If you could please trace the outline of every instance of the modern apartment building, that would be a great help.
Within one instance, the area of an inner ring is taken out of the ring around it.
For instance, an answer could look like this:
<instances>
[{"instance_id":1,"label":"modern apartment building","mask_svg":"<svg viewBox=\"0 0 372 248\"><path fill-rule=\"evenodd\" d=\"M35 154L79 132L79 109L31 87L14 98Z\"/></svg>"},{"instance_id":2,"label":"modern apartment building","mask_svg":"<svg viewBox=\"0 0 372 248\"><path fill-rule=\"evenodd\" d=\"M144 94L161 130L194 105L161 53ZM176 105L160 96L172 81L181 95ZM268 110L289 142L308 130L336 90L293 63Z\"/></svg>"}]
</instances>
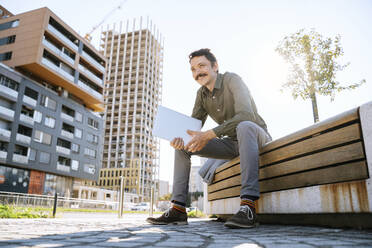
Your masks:
<instances>
[{"instance_id":1,"label":"modern apartment building","mask_svg":"<svg viewBox=\"0 0 372 248\"><path fill-rule=\"evenodd\" d=\"M105 74L105 57L47 8L43 8L16 15L10 15L0 20L0 190L30 193L50 193L56 190L62 195L69 196L72 192L72 183L74 178L97 180L102 161L102 147L103 117L94 111L103 111L103 90Z\"/></svg>"},{"instance_id":2,"label":"modern apartment building","mask_svg":"<svg viewBox=\"0 0 372 248\"><path fill-rule=\"evenodd\" d=\"M202 166L191 166L189 182L189 191L190 193L197 192L203 192L203 183L202 179L198 173L201 167Z\"/></svg>"},{"instance_id":3,"label":"modern apartment building","mask_svg":"<svg viewBox=\"0 0 372 248\"><path fill-rule=\"evenodd\" d=\"M150 197L150 187L158 188L159 162L159 141L152 134L153 123L157 108L161 100L163 55L163 47L162 38L157 29L150 23L143 24L141 18L138 24L127 21L125 25L121 23L112 27L108 26L101 34L101 46L104 55L107 59L107 76L104 95L105 107L105 123L103 160L102 169L100 173L99 185L107 188L118 189L120 185L120 176L125 176L125 188L127 192L138 194L143 201Z\"/></svg>"},{"instance_id":4,"label":"modern apartment building","mask_svg":"<svg viewBox=\"0 0 372 248\"><path fill-rule=\"evenodd\" d=\"M160 180L159 181L159 197L161 197L170 193L169 188L170 190L169 186L169 182L168 181Z\"/></svg>"}]
</instances>

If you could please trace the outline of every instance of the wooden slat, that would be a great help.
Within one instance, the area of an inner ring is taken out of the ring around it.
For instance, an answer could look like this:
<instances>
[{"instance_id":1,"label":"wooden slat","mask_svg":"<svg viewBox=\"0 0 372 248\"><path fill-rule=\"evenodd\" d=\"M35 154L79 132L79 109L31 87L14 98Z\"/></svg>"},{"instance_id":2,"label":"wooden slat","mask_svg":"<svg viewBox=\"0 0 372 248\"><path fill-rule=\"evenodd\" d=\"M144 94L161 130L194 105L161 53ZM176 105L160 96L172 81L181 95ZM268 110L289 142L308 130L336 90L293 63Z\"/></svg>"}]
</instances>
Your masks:
<instances>
[{"instance_id":1,"label":"wooden slat","mask_svg":"<svg viewBox=\"0 0 372 248\"><path fill-rule=\"evenodd\" d=\"M357 159L364 159L363 144L360 142L348 145L325 151L285 162L277 164L267 167L260 169L259 173L259 178L262 179L269 178L296 172L311 169L322 167L329 165L340 163ZM236 174L237 169L235 169L234 172ZM227 174L230 170L230 169L226 171ZM238 169L240 173L240 168L238 168Z\"/></svg>"},{"instance_id":2,"label":"wooden slat","mask_svg":"<svg viewBox=\"0 0 372 248\"><path fill-rule=\"evenodd\" d=\"M214 179L212 183L212 184L216 182L235 175L240 174L240 163L239 163L235 165L226 170L224 170L220 172L215 174Z\"/></svg>"},{"instance_id":3,"label":"wooden slat","mask_svg":"<svg viewBox=\"0 0 372 248\"><path fill-rule=\"evenodd\" d=\"M349 163L333 167L329 167L321 169L299 173L281 177L260 181L260 192L265 193L274 191L305 187L323 184L327 184L355 180L359 180L368 178L368 172L365 160L357 162ZM208 186L208 200L222 199L232 197L240 196L240 183L241 177L239 175L217 183L213 185ZM231 187L233 188L222 189L227 187ZM221 191L214 192L214 191L219 190Z\"/></svg>"},{"instance_id":4,"label":"wooden slat","mask_svg":"<svg viewBox=\"0 0 372 248\"><path fill-rule=\"evenodd\" d=\"M313 138L278 149L260 156L260 165L266 165L278 161L292 157L298 155L310 152L320 149L328 147L345 143L351 141L360 139L360 127L358 123L330 132L317 136Z\"/></svg>"},{"instance_id":5,"label":"wooden slat","mask_svg":"<svg viewBox=\"0 0 372 248\"><path fill-rule=\"evenodd\" d=\"M340 182L347 181L364 179L368 178L368 172L367 167L365 161L350 163L338 166L305 172L271 179L263 181L260 181L260 191L264 193L264 192L268 192L301 187Z\"/></svg>"},{"instance_id":6,"label":"wooden slat","mask_svg":"<svg viewBox=\"0 0 372 248\"><path fill-rule=\"evenodd\" d=\"M236 186L241 184L241 178L240 174L238 175L227 179L208 186L208 193L211 192L233 186Z\"/></svg>"},{"instance_id":7,"label":"wooden slat","mask_svg":"<svg viewBox=\"0 0 372 248\"><path fill-rule=\"evenodd\" d=\"M222 190L214 193L208 194L208 201L210 201L218 199L222 199L227 198L236 197L240 196L240 185L235 187Z\"/></svg>"},{"instance_id":8,"label":"wooden slat","mask_svg":"<svg viewBox=\"0 0 372 248\"><path fill-rule=\"evenodd\" d=\"M240 157L237 157L225 163L216 169L215 173L217 173L223 170L224 170L229 167L235 164L239 163L240 159Z\"/></svg>"},{"instance_id":9,"label":"wooden slat","mask_svg":"<svg viewBox=\"0 0 372 248\"><path fill-rule=\"evenodd\" d=\"M271 142L266 145L261 149L261 153L266 152L295 141L304 137L311 136L316 134L320 132L351 121L359 119L358 112L360 108L355 108L350 110L333 117L325 120L313 125L286 136Z\"/></svg>"},{"instance_id":10,"label":"wooden slat","mask_svg":"<svg viewBox=\"0 0 372 248\"><path fill-rule=\"evenodd\" d=\"M310 169L318 168L338 163L364 158L363 146L361 142L359 142L329 150L303 157L277 164L267 167L260 169L260 174L259 178L262 179L269 178ZM236 164L227 170L223 170L222 172L216 173L212 184L222 180L225 178L233 176L240 174L240 164Z\"/></svg>"}]
</instances>

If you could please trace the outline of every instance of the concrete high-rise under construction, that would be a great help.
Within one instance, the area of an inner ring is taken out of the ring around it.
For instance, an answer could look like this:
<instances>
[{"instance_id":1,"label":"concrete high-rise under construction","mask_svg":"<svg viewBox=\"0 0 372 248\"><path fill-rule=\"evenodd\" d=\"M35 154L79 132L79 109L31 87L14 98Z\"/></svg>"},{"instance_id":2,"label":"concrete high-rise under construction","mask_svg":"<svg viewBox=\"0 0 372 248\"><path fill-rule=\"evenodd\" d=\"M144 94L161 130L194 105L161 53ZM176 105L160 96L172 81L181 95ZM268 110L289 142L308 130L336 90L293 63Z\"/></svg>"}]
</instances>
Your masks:
<instances>
[{"instance_id":1,"label":"concrete high-rise under construction","mask_svg":"<svg viewBox=\"0 0 372 248\"><path fill-rule=\"evenodd\" d=\"M152 134L153 124L158 105L161 101L162 83L163 49L162 36L153 24L147 20L144 24L141 18L137 24L136 20L115 24L102 30L100 46L104 55L107 59L106 73L107 78L104 91L105 116L104 148L102 169L100 173L99 185L107 188L116 189L120 188L120 177L124 176L125 191L138 194L144 200L149 199L151 187L158 188L159 164L159 141Z\"/></svg>"}]
</instances>

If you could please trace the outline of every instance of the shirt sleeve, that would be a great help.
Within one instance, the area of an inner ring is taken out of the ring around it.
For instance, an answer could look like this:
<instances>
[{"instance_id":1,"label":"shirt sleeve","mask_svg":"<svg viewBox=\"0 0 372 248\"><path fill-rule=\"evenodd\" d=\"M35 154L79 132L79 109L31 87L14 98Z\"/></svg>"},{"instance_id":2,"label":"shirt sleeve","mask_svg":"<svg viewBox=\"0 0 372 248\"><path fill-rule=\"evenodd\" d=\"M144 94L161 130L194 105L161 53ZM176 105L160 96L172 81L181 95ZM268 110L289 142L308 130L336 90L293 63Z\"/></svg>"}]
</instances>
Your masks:
<instances>
[{"instance_id":1,"label":"shirt sleeve","mask_svg":"<svg viewBox=\"0 0 372 248\"><path fill-rule=\"evenodd\" d=\"M192 117L198 119L202 121L202 126L203 126L206 120L207 116L208 115L203 106L203 104L201 95L202 93L200 89L197 93L197 94L194 106L193 108Z\"/></svg>"},{"instance_id":2,"label":"shirt sleeve","mask_svg":"<svg viewBox=\"0 0 372 248\"><path fill-rule=\"evenodd\" d=\"M256 122L250 93L247 87L239 76L233 73L224 85L231 93L233 97L235 114L231 119L227 120L218 126L213 129L217 137L228 136L232 137L236 135L236 128L239 123L243 121L249 121Z\"/></svg>"}]
</instances>

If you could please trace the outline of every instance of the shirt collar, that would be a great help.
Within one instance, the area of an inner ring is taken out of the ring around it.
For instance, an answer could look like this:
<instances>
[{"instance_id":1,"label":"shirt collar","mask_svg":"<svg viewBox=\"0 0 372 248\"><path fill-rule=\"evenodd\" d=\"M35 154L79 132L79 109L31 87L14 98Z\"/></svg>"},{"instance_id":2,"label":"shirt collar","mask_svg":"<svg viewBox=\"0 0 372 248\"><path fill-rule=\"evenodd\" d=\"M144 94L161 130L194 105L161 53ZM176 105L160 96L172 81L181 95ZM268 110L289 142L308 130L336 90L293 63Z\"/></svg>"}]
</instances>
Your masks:
<instances>
[{"instance_id":1,"label":"shirt collar","mask_svg":"<svg viewBox=\"0 0 372 248\"><path fill-rule=\"evenodd\" d=\"M214 92L217 88L217 90L220 89L221 89L222 83L222 74L218 73L217 76L216 82L215 83L214 88L212 92ZM202 85L202 90L204 94L210 94L210 92L207 87L203 86Z\"/></svg>"}]
</instances>

